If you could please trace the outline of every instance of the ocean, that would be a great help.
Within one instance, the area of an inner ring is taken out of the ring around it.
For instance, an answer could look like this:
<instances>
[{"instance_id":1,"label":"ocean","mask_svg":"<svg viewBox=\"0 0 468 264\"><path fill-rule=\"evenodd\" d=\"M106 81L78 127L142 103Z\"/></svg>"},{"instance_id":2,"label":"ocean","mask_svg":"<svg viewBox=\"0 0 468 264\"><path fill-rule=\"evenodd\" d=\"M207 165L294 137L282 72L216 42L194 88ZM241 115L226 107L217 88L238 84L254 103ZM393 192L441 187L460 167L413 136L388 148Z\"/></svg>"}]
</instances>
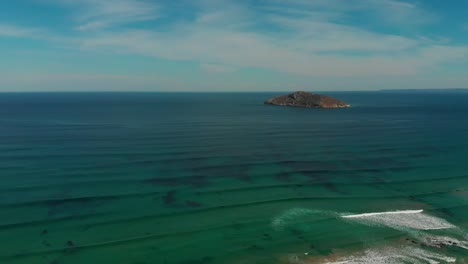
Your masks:
<instances>
[{"instance_id":1,"label":"ocean","mask_svg":"<svg viewBox=\"0 0 468 264\"><path fill-rule=\"evenodd\" d=\"M468 263L468 92L401 92L334 92L324 93L352 104L352 108L327 110L283 107L264 105L263 101L280 93L0 93L0 263L16 264L256 264L369 263Z\"/></svg>"}]
</instances>

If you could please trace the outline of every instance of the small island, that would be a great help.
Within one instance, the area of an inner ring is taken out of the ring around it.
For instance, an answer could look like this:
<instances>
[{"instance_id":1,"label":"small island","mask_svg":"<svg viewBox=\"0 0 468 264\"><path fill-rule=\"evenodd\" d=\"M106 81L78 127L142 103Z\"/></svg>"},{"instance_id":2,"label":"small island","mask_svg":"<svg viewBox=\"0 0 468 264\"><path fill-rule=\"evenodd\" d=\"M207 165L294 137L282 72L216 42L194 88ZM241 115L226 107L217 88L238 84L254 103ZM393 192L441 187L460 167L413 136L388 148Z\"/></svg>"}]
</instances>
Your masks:
<instances>
[{"instance_id":1,"label":"small island","mask_svg":"<svg viewBox=\"0 0 468 264\"><path fill-rule=\"evenodd\" d=\"M322 95L307 92L299 91L287 95L272 98L264 102L266 104L282 106L302 107L311 108L347 108L351 105L342 101L328 96Z\"/></svg>"}]
</instances>

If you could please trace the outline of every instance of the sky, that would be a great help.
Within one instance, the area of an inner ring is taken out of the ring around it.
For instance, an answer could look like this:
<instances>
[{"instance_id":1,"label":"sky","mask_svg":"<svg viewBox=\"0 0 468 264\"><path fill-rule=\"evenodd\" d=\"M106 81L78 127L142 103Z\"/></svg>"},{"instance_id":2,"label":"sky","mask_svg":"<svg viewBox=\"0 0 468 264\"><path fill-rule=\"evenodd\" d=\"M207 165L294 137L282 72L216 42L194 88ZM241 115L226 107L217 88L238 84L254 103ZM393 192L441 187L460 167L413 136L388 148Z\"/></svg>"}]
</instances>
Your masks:
<instances>
[{"instance_id":1,"label":"sky","mask_svg":"<svg viewBox=\"0 0 468 264\"><path fill-rule=\"evenodd\" d=\"M454 88L468 88L468 1L462 0L216 0L13 0L0 2L0 91L174 91L280 91L301 90L314 91Z\"/></svg>"}]
</instances>

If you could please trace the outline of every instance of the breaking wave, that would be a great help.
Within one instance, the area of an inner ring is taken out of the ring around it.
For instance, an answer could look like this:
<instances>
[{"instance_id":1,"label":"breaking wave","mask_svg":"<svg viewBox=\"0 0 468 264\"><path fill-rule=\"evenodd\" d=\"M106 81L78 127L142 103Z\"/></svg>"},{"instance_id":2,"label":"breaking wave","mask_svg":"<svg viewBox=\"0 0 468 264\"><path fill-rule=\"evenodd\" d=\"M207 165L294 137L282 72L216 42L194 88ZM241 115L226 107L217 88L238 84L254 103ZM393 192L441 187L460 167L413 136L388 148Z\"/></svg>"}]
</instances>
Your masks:
<instances>
[{"instance_id":1,"label":"breaking wave","mask_svg":"<svg viewBox=\"0 0 468 264\"><path fill-rule=\"evenodd\" d=\"M397 229L405 228L409 228L419 230L431 230L455 228L455 226L447 222L446 220L432 216L423 213L423 210L405 210L403 211L392 211L386 212L370 213L346 215L342 215L342 218L348 219L359 222L363 224L372 225L381 225L386 226Z\"/></svg>"},{"instance_id":2,"label":"breaking wave","mask_svg":"<svg viewBox=\"0 0 468 264\"><path fill-rule=\"evenodd\" d=\"M411 263L418 264L429 263L433 264L442 263L452 263L456 262L456 258L445 256L441 254L429 252L429 251L414 247L396 248L398 247L389 247L383 249L367 250L363 253L350 256L339 259L329 262L324 262L327 264L362 264L366 263L379 264L392 264Z\"/></svg>"},{"instance_id":3,"label":"breaking wave","mask_svg":"<svg viewBox=\"0 0 468 264\"><path fill-rule=\"evenodd\" d=\"M343 256L332 256L327 258L323 258L318 262L313 257L307 256L305 261L298 261L300 258L293 256L294 261L290 260L289 263L299 264L318 263L341 264L367 263L378 264L383 263L388 264L411 263L428 263L432 264L443 263L453 263L458 260L454 257L448 256L430 251L429 248L456 247L464 250L468 249L467 235L463 233L463 231L444 219L427 214L422 209L364 213L360 214L343 213L315 210L303 208L294 208L287 211L273 219L272 226L275 230L281 230L289 227L293 227L298 223L303 224L311 219L310 225L317 219L336 219L344 224L356 223L369 226L391 228L407 234L408 236L417 241L417 244L427 246L422 248L409 244L368 249L359 253ZM459 239L449 236L443 236L431 234L430 230L445 230L455 236L463 237L463 239ZM311 261L307 261L310 257Z\"/></svg>"}]
</instances>

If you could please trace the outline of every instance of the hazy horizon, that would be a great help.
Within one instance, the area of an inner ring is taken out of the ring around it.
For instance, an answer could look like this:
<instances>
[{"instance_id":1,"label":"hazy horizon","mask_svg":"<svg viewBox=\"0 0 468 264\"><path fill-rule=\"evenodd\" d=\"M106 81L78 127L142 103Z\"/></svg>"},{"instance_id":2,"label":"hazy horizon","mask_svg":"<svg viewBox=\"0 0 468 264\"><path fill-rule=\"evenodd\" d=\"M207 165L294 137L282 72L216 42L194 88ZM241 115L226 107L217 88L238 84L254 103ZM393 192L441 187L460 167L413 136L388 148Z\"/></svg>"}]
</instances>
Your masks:
<instances>
[{"instance_id":1,"label":"hazy horizon","mask_svg":"<svg viewBox=\"0 0 468 264\"><path fill-rule=\"evenodd\" d=\"M54 91L49 90L39 91L26 91L0 91L0 94L23 93L28 93L32 94L41 93L102 93L106 94L109 93L188 93L186 94L195 93L261 93L270 94L274 93L278 94L282 93L284 94L294 92L293 90L287 91L237 91L231 90L221 91L186 91L182 90L170 91L162 91L152 90L148 91L140 90L133 91L127 90L118 91L118 90L113 91L97 90L91 91L81 90L83 91L76 90L72 90L68 91L64 90ZM374 92L468 92L468 88L434 88L426 89L423 88L419 89L391 89L369 90L321 90L301 89L296 91L302 91L314 93L351 93Z\"/></svg>"}]
</instances>

